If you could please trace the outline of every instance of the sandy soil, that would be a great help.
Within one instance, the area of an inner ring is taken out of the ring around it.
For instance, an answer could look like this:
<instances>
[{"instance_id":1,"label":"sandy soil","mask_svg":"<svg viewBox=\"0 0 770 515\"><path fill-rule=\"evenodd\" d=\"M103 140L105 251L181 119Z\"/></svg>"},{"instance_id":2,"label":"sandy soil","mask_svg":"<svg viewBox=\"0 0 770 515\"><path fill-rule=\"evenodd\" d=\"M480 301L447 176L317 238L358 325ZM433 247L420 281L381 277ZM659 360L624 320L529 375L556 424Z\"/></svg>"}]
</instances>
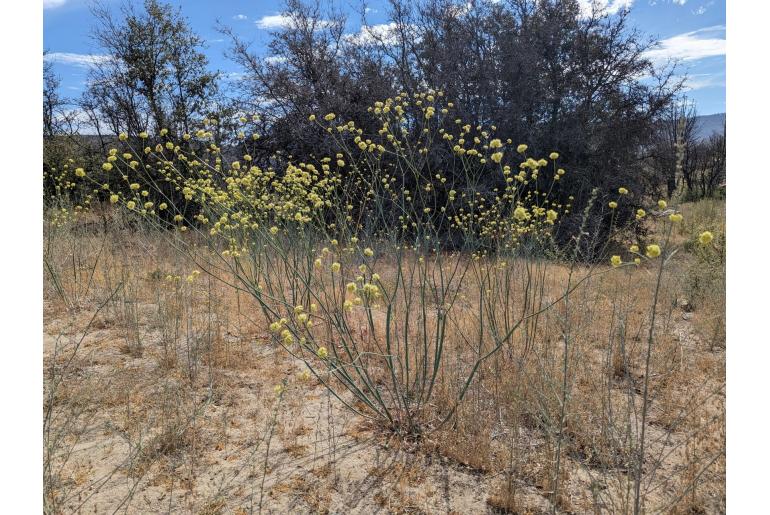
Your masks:
<instances>
[{"instance_id":1,"label":"sandy soil","mask_svg":"<svg viewBox=\"0 0 770 515\"><path fill-rule=\"evenodd\" d=\"M51 303L45 303L44 355L46 406L52 496L60 513L454 513L501 513L496 497L504 476L468 467L433 450L429 436L421 442L405 442L379 430L363 417L352 414L319 383L306 377L304 367L258 329L238 335L226 321L221 321L216 348L206 347L207 342L189 340L169 355L163 343L164 336L156 321L158 305L140 302L135 306L141 350L131 348L126 325L93 306L69 311ZM684 462L685 448L675 440L684 436L665 429L672 422L658 417L660 402L651 404L650 441L659 442L651 454L660 454L660 475L672 474ZM570 459L566 461L565 503L572 513L585 513L594 505L590 494L592 484L611 489L613 485ZM689 316L677 310L667 329L680 344L676 361L683 370L696 368L695 362L704 356L704 345L694 331ZM523 478L516 481L517 513L550 513L548 493L536 482ZM705 503L718 513L725 500L717 493ZM724 400L714 399L713 414L722 413ZM724 362L723 349L708 362ZM679 392L675 402L686 402L688 392ZM659 490L651 496L673 495Z\"/></svg>"},{"instance_id":2,"label":"sandy soil","mask_svg":"<svg viewBox=\"0 0 770 515\"><path fill-rule=\"evenodd\" d=\"M109 319L97 316L85 337L73 328L86 326L94 311L83 310L68 320L66 316L47 319L45 327L45 361L48 369L53 362L69 365L56 397L55 427L62 427L64 444L70 449L55 491L62 496L61 511L71 513L168 513L479 513L492 512L487 500L494 488L495 479L373 430L365 419L346 410L320 384L301 376L303 366L282 350L254 340L248 350L257 358L244 366L201 369L191 389L178 368L163 369L158 335L148 329L141 357L125 352L122 333ZM531 506L546 508L547 504L534 488L521 490ZM278 396L273 388L285 380L285 391Z\"/></svg>"}]
</instances>

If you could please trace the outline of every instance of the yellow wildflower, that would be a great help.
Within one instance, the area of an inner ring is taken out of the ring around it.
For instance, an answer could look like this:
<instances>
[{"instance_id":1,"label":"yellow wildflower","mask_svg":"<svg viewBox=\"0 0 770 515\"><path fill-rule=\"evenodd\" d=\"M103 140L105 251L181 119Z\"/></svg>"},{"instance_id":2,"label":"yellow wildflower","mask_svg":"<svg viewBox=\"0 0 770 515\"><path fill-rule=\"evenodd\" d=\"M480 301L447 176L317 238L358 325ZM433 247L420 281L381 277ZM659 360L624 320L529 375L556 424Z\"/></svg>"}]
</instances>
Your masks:
<instances>
[{"instance_id":1,"label":"yellow wildflower","mask_svg":"<svg viewBox=\"0 0 770 515\"><path fill-rule=\"evenodd\" d=\"M705 231L699 235L699 242L704 246L710 244L713 239L713 234L709 231Z\"/></svg>"},{"instance_id":2,"label":"yellow wildflower","mask_svg":"<svg viewBox=\"0 0 770 515\"><path fill-rule=\"evenodd\" d=\"M651 244L646 247L646 253L647 257L651 258L655 258L659 256L661 252L661 251L660 247L656 244Z\"/></svg>"}]
</instances>

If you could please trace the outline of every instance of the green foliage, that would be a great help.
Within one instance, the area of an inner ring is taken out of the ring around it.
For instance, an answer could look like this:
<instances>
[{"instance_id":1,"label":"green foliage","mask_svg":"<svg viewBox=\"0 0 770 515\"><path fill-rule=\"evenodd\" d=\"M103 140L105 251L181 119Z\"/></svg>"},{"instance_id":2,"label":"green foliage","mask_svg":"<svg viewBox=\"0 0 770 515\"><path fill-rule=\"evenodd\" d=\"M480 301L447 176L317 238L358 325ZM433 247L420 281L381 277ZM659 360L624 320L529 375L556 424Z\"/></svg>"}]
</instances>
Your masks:
<instances>
[{"instance_id":1,"label":"green foliage","mask_svg":"<svg viewBox=\"0 0 770 515\"><path fill-rule=\"evenodd\" d=\"M92 34L102 49L109 57L95 64L90 73L88 89L84 95L84 104L98 115L94 119L105 123L106 129L114 134L125 132L133 136L144 130L166 128L176 134L186 132L201 118L217 91L217 74L208 70L208 61L202 50L203 40L190 27L180 10L156 0L145 0L141 12L131 4L124 4L120 17L114 16L105 5L96 4L92 10L98 22Z\"/></svg>"}]
</instances>

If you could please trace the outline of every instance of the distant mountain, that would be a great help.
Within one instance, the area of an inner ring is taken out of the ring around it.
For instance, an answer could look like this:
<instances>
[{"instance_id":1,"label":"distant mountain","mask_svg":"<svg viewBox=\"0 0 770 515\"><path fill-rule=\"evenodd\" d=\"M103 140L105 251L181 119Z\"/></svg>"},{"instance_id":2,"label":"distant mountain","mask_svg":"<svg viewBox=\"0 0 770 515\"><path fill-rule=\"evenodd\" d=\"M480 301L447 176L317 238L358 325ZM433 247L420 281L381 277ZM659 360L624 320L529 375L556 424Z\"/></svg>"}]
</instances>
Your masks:
<instances>
[{"instance_id":1,"label":"distant mountain","mask_svg":"<svg viewBox=\"0 0 770 515\"><path fill-rule=\"evenodd\" d=\"M717 113L717 114L698 116L696 118L695 135L698 140L706 140L713 134L724 134L725 127L726 113Z\"/></svg>"}]
</instances>

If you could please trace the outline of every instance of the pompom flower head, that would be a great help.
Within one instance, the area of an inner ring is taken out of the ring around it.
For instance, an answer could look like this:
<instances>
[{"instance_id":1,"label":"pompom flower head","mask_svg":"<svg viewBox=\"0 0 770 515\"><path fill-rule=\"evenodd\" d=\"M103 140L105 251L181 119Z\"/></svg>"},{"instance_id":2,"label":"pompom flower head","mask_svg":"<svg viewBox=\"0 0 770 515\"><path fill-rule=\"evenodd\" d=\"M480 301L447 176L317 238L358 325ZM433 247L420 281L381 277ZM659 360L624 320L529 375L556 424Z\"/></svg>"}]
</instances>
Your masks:
<instances>
[{"instance_id":1,"label":"pompom flower head","mask_svg":"<svg viewBox=\"0 0 770 515\"><path fill-rule=\"evenodd\" d=\"M713 234L709 231L705 231L699 235L698 239L701 245L707 245L712 242L713 238Z\"/></svg>"},{"instance_id":2,"label":"pompom flower head","mask_svg":"<svg viewBox=\"0 0 770 515\"><path fill-rule=\"evenodd\" d=\"M646 253L647 257L651 258L655 258L659 256L661 254L661 250L659 246L656 244L651 244L646 247Z\"/></svg>"}]
</instances>

